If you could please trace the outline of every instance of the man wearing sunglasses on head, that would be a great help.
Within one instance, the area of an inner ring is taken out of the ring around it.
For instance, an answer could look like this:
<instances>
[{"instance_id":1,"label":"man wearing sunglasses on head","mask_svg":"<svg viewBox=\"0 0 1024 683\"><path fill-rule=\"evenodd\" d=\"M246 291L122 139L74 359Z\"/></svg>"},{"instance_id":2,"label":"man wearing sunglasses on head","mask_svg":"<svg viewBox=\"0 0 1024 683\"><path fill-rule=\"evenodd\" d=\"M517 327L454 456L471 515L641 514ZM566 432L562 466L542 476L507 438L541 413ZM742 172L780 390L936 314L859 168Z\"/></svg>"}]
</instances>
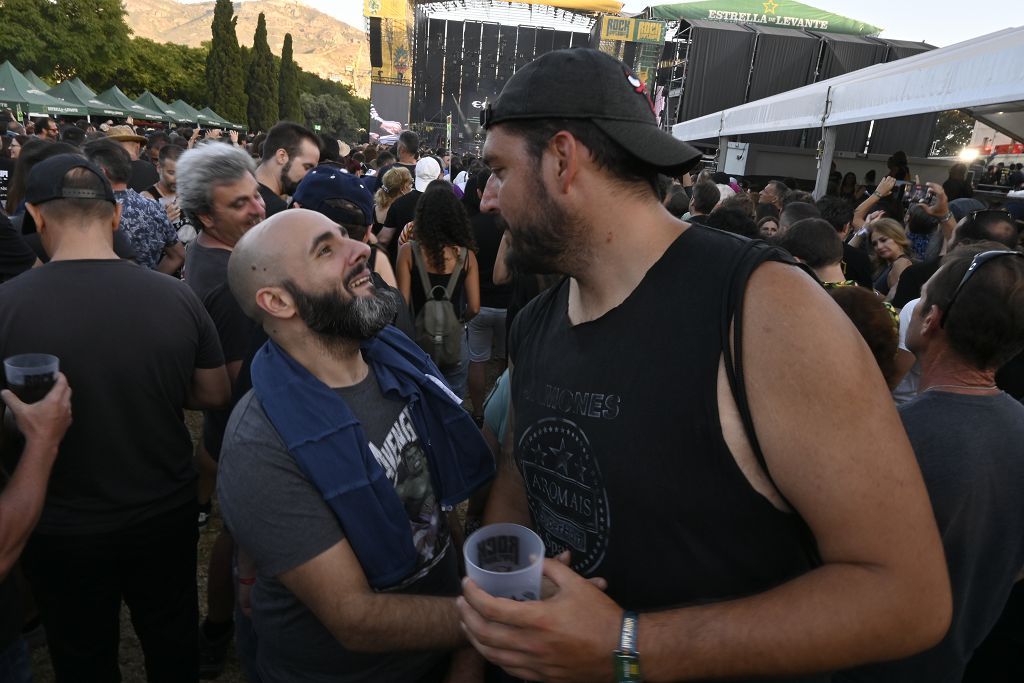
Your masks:
<instances>
[{"instance_id":1,"label":"man wearing sunglasses on head","mask_svg":"<svg viewBox=\"0 0 1024 683\"><path fill-rule=\"evenodd\" d=\"M923 473L943 541L953 592L953 622L944 640L934 648L905 660L867 667L841 675L837 680L885 683L892 681L961 682L970 657L996 624L1024 567L1024 460L1020 457L1024 438L1024 406L996 386L995 371L1024 348L1024 255L992 241L956 248L924 286L907 331L907 345L921 363L920 396L900 408L900 414Z\"/></svg>"}]
</instances>

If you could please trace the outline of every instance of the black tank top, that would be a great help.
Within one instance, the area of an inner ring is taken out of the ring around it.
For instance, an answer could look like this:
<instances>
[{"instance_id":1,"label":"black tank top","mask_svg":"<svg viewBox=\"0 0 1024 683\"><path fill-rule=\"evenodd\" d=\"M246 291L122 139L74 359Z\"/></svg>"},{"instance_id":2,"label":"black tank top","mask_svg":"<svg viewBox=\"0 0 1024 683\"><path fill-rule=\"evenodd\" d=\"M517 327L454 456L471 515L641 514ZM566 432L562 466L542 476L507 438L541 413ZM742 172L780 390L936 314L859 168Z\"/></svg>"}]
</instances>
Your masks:
<instances>
[{"instance_id":1,"label":"black tank top","mask_svg":"<svg viewBox=\"0 0 1024 683\"><path fill-rule=\"evenodd\" d=\"M572 326L567 318L568 280L542 294L518 315L512 336L516 458L524 479L534 525L544 539L549 557L571 549L573 568L585 577L599 576L608 579L608 594L626 609L649 610L712 602L759 593L809 570L818 563L813 540L800 516L781 512L751 487L725 443L718 412L717 371L728 328L730 291L738 259L751 252L752 243L737 236L697 225L682 233L623 303L596 320ZM785 257L758 244L758 262ZM738 282L742 293L746 274Z\"/></svg>"}]
</instances>

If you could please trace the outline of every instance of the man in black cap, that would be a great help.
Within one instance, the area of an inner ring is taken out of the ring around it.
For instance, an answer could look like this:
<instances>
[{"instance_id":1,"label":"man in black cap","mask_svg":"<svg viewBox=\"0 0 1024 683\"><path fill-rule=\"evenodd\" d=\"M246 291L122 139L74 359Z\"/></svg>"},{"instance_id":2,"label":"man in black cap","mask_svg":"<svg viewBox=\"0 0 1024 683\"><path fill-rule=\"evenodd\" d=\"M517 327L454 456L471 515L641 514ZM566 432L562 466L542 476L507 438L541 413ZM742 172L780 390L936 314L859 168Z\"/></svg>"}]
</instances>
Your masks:
<instances>
[{"instance_id":1,"label":"man in black cap","mask_svg":"<svg viewBox=\"0 0 1024 683\"><path fill-rule=\"evenodd\" d=\"M28 177L25 218L39 234L51 261L0 286L0 358L29 352L54 354L74 391L72 402L74 421L60 445L42 515L22 558L46 631L57 680L120 681L118 666L119 615L122 599L127 604L145 655L149 681L195 681L198 669L196 482L190 435L183 421L183 409L215 408L229 401L229 383L215 328L199 300L184 283L118 258L111 245L121 216L111 186L100 169L78 155L58 155L35 166ZM110 302L111 292L117 292L116 306Z\"/></svg>"},{"instance_id":2,"label":"man in black cap","mask_svg":"<svg viewBox=\"0 0 1024 683\"><path fill-rule=\"evenodd\" d=\"M512 674L533 681L668 680L770 676L790 681L856 662L904 656L939 641L950 621L950 589L939 537L919 470L884 383L868 349L817 283L766 244L676 220L657 201L657 172L675 177L697 163L700 153L658 129L644 85L620 62L596 50L574 49L547 53L518 71L482 117L488 133L483 155L493 170L482 207L501 211L510 231L512 256L523 268L569 276L521 311L510 335L513 428L488 503L487 522L510 521L531 525L542 536L549 557L543 568L556 593L538 604L492 598L467 580L461 605L463 624L480 653ZM586 578L607 580L607 593Z\"/></svg>"}]
</instances>

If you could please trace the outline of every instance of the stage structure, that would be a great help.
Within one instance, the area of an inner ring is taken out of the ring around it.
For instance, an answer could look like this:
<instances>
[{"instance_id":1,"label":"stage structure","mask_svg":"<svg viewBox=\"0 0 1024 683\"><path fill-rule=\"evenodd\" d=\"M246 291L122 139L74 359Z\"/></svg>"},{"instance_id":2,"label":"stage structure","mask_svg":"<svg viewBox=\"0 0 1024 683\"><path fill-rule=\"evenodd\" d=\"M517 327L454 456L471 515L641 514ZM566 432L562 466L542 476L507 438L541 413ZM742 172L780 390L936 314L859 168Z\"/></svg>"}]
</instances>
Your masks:
<instances>
[{"instance_id":1,"label":"stage structure","mask_svg":"<svg viewBox=\"0 0 1024 683\"><path fill-rule=\"evenodd\" d=\"M932 45L876 38L880 28L794 2L779 3L753 0L712 0L650 7L640 16L667 21L670 38L664 45L655 80L649 88L665 98L661 124L668 128L677 123L810 84L875 64L889 62L933 49ZM838 127L836 150L858 153L903 150L910 156L927 156L934 128L935 115L927 114ZM817 147L822 131L809 129L744 136L742 141L789 147Z\"/></svg>"},{"instance_id":2,"label":"stage structure","mask_svg":"<svg viewBox=\"0 0 1024 683\"><path fill-rule=\"evenodd\" d=\"M364 14L366 18L370 52L371 76L371 117L367 130L380 138L390 139L408 126L409 120L412 79L412 56L414 36L414 0L364 0Z\"/></svg>"}]
</instances>

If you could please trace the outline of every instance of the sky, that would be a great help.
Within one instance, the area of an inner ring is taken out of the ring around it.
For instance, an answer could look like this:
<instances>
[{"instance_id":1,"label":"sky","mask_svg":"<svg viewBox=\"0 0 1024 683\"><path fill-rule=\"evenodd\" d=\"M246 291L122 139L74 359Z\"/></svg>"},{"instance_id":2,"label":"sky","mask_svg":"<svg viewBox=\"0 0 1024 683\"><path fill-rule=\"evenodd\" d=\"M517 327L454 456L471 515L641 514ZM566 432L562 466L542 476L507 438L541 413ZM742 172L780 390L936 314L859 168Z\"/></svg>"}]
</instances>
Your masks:
<instances>
[{"instance_id":1,"label":"sky","mask_svg":"<svg viewBox=\"0 0 1024 683\"><path fill-rule=\"evenodd\" d=\"M923 2L884 0L808 0L805 4L884 28L881 37L900 40L923 41L941 47L1009 27L1024 25L1024 3L1019 0L971 0L967 2L948 0ZM355 26L363 28L362 0L301 0L306 4ZM655 0L625 0L624 12L637 13L651 5L672 3ZM784 5L787 0L776 0ZM729 4L730 0L723 0L723 4Z\"/></svg>"}]
</instances>

